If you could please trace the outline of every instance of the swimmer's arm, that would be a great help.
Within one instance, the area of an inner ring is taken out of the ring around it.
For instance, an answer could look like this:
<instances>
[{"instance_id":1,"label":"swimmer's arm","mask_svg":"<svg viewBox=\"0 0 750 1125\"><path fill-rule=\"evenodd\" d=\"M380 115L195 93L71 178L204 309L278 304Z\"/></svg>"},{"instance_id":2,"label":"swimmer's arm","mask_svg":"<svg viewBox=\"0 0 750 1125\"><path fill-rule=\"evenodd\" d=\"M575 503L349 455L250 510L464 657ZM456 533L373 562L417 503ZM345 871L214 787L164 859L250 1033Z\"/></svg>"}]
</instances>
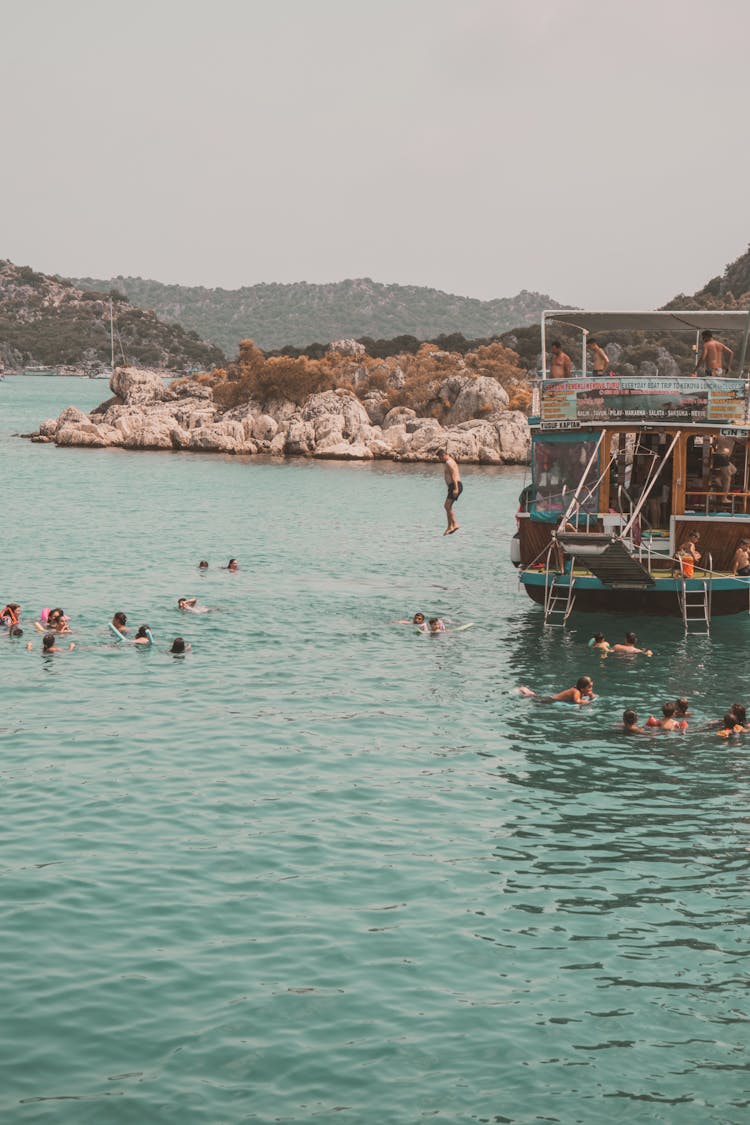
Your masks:
<instances>
[{"instance_id":1,"label":"swimmer's arm","mask_svg":"<svg viewBox=\"0 0 750 1125\"><path fill-rule=\"evenodd\" d=\"M46 631L42 624L38 621L34 621L34 627L38 632L43 633Z\"/></svg>"}]
</instances>

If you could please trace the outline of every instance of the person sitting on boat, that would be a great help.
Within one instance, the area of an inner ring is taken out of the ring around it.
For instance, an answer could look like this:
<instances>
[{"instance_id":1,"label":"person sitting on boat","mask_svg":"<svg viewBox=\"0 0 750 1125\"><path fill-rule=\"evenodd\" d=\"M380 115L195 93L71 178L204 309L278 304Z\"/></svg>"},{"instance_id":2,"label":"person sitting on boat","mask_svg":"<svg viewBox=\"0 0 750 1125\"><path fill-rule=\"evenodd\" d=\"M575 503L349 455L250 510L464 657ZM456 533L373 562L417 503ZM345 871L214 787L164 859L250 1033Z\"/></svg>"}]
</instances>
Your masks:
<instances>
[{"instance_id":1,"label":"person sitting on boat","mask_svg":"<svg viewBox=\"0 0 750 1125\"><path fill-rule=\"evenodd\" d=\"M638 725L637 714L633 709L626 709L623 713L623 731L627 734L648 734L649 732L644 728Z\"/></svg>"},{"instance_id":2,"label":"person sitting on boat","mask_svg":"<svg viewBox=\"0 0 750 1125\"><path fill-rule=\"evenodd\" d=\"M605 350L600 346L594 338L588 340L588 348L590 349L592 357L592 366L594 375L599 377L603 376L607 373L610 363L609 358Z\"/></svg>"},{"instance_id":3,"label":"person sitting on boat","mask_svg":"<svg viewBox=\"0 0 750 1125\"><path fill-rule=\"evenodd\" d=\"M732 567L732 574L742 576L750 576L750 539L742 538L739 542L733 558Z\"/></svg>"},{"instance_id":4,"label":"person sitting on boat","mask_svg":"<svg viewBox=\"0 0 750 1125\"><path fill-rule=\"evenodd\" d=\"M653 655L652 650L644 649L637 646L637 635L633 632L628 632L625 636L624 643L617 643L609 650L614 653L637 654L641 654L650 657Z\"/></svg>"},{"instance_id":5,"label":"person sitting on boat","mask_svg":"<svg viewBox=\"0 0 750 1125\"><path fill-rule=\"evenodd\" d=\"M650 727L657 727L665 731L686 730L688 725L686 720L676 718L676 704L672 701L667 701L662 706L662 718L658 719L652 715L646 720L646 725Z\"/></svg>"},{"instance_id":6,"label":"person sitting on boat","mask_svg":"<svg viewBox=\"0 0 750 1125\"><path fill-rule=\"evenodd\" d=\"M679 577L683 576L689 578L693 576L694 568L701 558L701 554L697 549L697 545L700 538L700 532L694 530L678 548L676 554L676 564L673 570L673 577Z\"/></svg>"},{"instance_id":7,"label":"person sitting on boat","mask_svg":"<svg viewBox=\"0 0 750 1125\"><path fill-rule=\"evenodd\" d=\"M572 365L570 357L563 351L559 340L554 340L551 345L551 355L549 371L549 379L566 379L570 378Z\"/></svg>"},{"instance_id":8,"label":"person sitting on boat","mask_svg":"<svg viewBox=\"0 0 750 1125\"><path fill-rule=\"evenodd\" d=\"M720 377L724 375L728 375L734 353L728 346L713 338L712 332L707 329L701 332L702 350L698 360L698 368L702 367L706 377Z\"/></svg>"},{"instance_id":9,"label":"person sitting on boat","mask_svg":"<svg viewBox=\"0 0 750 1125\"><path fill-rule=\"evenodd\" d=\"M611 649L611 647L607 641L603 633L597 631L588 643L589 647L600 650L604 654L608 653Z\"/></svg>"},{"instance_id":10,"label":"person sitting on boat","mask_svg":"<svg viewBox=\"0 0 750 1125\"><path fill-rule=\"evenodd\" d=\"M539 696L531 689L525 686L519 688L520 694L540 702L562 702L580 705L588 704L596 698L593 691L593 680L587 676L582 676L576 682L575 686L562 691L550 696Z\"/></svg>"}]
</instances>

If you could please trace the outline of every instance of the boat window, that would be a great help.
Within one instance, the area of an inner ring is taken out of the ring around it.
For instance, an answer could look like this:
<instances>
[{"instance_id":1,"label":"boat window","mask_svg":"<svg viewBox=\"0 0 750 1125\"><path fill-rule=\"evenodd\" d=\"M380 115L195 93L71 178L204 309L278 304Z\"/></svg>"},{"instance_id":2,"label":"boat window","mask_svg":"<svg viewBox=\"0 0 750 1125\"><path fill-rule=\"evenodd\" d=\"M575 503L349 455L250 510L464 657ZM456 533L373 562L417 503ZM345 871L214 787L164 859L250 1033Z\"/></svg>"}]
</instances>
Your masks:
<instances>
[{"instance_id":1,"label":"boat window","mask_svg":"<svg viewBox=\"0 0 750 1125\"><path fill-rule=\"evenodd\" d=\"M690 436L687 441L686 452L686 483L685 506L686 511L709 513L719 512L746 514L750 509L748 490L748 444L746 436L736 437L718 433Z\"/></svg>"},{"instance_id":2,"label":"boat window","mask_svg":"<svg viewBox=\"0 0 750 1125\"><path fill-rule=\"evenodd\" d=\"M566 510L594 451L598 438L598 434L584 440L536 439L533 448L533 475L535 495L529 509L536 518L553 520ZM592 513L598 510L598 491L596 487L600 470L596 462L590 470L579 498L582 511Z\"/></svg>"}]
</instances>

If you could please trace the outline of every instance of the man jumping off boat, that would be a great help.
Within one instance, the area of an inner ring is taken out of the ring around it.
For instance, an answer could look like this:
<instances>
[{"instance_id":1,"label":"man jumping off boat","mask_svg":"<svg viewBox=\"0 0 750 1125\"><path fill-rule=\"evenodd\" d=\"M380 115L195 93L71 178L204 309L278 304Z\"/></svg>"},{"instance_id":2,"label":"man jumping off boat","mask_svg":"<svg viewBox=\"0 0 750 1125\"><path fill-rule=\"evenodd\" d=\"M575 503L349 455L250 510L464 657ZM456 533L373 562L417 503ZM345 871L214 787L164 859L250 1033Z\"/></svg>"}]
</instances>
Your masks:
<instances>
[{"instance_id":1,"label":"man jumping off boat","mask_svg":"<svg viewBox=\"0 0 750 1125\"><path fill-rule=\"evenodd\" d=\"M447 517L447 527L443 535L454 534L459 528L453 512L453 505L459 498L463 490L460 474L457 462L444 448L438 451L438 458L444 465L444 478L448 489L447 496L444 506Z\"/></svg>"}]
</instances>

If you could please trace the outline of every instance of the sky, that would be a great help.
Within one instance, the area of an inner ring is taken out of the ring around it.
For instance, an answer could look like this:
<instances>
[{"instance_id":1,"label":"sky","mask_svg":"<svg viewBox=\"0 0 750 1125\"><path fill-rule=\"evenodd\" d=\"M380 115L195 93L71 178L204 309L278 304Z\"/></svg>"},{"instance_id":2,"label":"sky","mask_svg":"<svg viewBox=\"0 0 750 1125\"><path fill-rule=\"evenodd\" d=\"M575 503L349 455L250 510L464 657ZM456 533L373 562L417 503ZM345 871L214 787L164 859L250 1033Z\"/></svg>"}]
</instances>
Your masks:
<instances>
[{"instance_id":1,"label":"sky","mask_svg":"<svg viewBox=\"0 0 750 1125\"><path fill-rule=\"evenodd\" d=\"M748 121L750 4L742 0L463 0L132 0L119 4L90 0L0 0L3 27L2 172L0 176L0 258L62 276L139 276L169 283L232 288L264 282L332 282L358 276L486 299L537 290L563 303L597 309L647 309L699 288L747 250L750 241Z\"/></svg>"}]
</instances>

